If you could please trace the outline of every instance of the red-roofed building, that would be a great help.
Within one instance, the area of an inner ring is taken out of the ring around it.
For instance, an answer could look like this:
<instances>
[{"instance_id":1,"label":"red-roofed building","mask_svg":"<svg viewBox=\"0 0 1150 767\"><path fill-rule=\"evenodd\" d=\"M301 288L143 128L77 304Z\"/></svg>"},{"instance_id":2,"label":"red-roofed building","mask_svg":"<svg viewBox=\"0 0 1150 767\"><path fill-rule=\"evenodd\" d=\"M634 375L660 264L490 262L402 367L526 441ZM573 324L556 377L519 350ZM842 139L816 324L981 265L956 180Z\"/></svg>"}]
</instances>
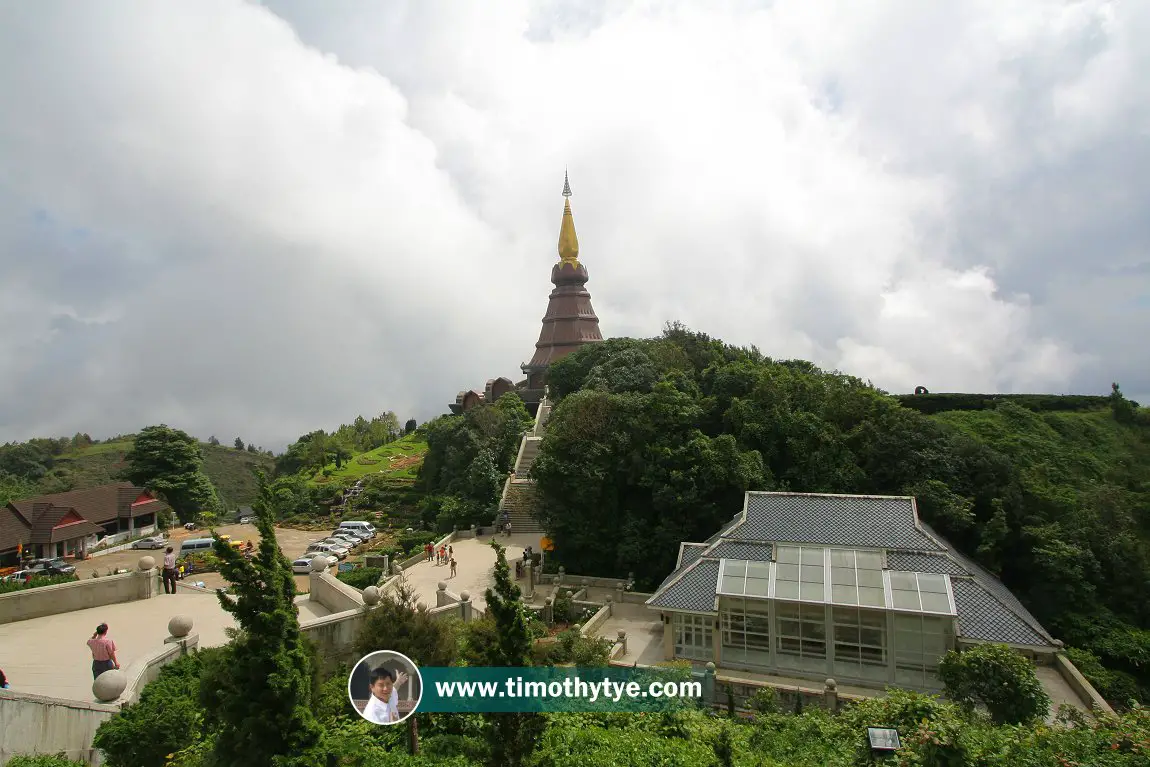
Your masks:
<instances>
[{"instance_id":1,"label":"red-roofed building","mask_svg":"<svg viewBox=\"0 0 1150 767\"><path fill-rule=\"evenodd\" d=\"M13 501L0 509L0 565L17 564L21 554L40 558L85 556L89 548L105 537L123 534L125 538L152 532L155 528L158 514L170 507L144 489L125 482L91 488Z\"/></svg>"}]
</instances>

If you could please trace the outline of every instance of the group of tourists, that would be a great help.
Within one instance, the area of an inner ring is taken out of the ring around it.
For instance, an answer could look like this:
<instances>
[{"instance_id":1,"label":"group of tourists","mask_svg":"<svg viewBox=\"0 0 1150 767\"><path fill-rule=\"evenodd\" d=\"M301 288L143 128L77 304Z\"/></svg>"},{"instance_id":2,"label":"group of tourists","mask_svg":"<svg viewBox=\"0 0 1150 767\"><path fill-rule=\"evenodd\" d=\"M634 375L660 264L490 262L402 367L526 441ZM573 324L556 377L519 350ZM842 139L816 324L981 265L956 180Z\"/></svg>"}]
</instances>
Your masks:
<instances>
[{"instance_id":1,"label":"group of tourists","mask_svg":"<svg viewBox=\"0 0 1150 767\"><path fill-rule=\"evenodd\" d=\"M446 545L441 545L437 547L431 543L427 543L424 548L428 562L434 562L436 566L447 565L450 567L450 577L455 577L457 573L457 564L453 554L453 547Z\"/></svg>"}]
</instances>

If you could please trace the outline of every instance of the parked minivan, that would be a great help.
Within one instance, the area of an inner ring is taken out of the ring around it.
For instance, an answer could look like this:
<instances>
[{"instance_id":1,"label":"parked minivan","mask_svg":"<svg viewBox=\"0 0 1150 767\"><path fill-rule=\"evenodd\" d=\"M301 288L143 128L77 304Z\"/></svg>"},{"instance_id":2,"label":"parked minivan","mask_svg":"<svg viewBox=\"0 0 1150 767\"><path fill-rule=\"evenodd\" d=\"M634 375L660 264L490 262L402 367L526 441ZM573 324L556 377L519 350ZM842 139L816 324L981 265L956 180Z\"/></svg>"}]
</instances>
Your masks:
<instances>
[{"instance_id":1,"label":"parked minivan","mask_svg":"<svg viewBox=\"0 0 1150 767\"><path fill-rule=\"evenodd\" d=\"M355 531L363 531L374 537L376 531L373 525L365 521L344 521L340 523L339 527Z\"/></svg>"},{"instance_id":2,"label":"parked minivan","mask_svg":"<svg viewBox=\"0 0 1150 767\"><path fill-rule=\"evenodd\" d=\"M190 552L208 550L214 546L214 538L199 538L197 539L189 539L182 542L180 549L180 555Z\"/></svg>"}]
</instances>

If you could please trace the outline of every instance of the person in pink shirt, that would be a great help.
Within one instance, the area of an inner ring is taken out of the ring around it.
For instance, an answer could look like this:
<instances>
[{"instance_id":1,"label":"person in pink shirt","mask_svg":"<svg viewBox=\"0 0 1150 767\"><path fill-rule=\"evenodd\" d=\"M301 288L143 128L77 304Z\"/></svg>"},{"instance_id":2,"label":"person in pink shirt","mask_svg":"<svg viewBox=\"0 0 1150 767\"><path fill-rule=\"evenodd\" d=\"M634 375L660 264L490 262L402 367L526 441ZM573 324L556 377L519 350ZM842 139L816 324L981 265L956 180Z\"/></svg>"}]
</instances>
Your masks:
<instances>
[{"instance_id":1,"label":"person in pink shirt","mask_svg":"<svg viewBox=\"0 0 1150 767\"><path fill-rule=\"evenodd\" d=\"M97 678L103 673L110 670L120 668L116 655L116 646L114 642L108 635L108 627L107 623L101 623L87 643L92 655L92 663L93 679Z\"/></svg>"}]
</instances>

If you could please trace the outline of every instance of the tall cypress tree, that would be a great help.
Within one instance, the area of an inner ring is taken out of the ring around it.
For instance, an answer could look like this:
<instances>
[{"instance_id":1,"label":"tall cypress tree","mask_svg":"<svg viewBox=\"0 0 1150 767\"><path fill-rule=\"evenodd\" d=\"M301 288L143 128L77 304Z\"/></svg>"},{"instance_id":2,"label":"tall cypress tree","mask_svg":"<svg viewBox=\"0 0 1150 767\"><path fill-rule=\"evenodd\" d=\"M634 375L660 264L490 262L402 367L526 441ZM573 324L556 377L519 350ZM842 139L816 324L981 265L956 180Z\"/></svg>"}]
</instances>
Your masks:
<instances>
[{"instance_id":1,"label":"tall cypress tree","mask_svg":"<svg viewBox=\"0 0 1150 767\"><path fill-rule=\"evenodd\" d=\"M512 581L504 547L493 539L490 545L495 549L497 558L494 570L494 588L488 588L485 593L487 612L495 622L499 639L497 650L492 653L492 664L507 667L524 667L530 665L530 653L532 642L526 608L522 603L520 588ZM546 727L546 720L542 715L533 713L484 714L487 724L487 736L490 747L489 766L494 767L520 767L531 753Z\"/></svg>"},{"instance_id":2,"label":"tall cypress tree","mask_svg":"<svg viewBox=\"0 0 1150 767\"><path fill-rule=\"evenodd\" d=\"M217 536L213 550L220 560L220 571L232 585L236 596L218 595L223 609L233 614L241 627L230 647L225 664L211 670L201 689L202 702L216 731L215 756L219 767L285 767L318 763L322 730L311 710L314 655L301 634L294 603L296 593L291 566L278 547L274 529L275 499L264 476L259 474L259 498L253 505L261 538L257 554L250 560Z\"/></svg>"}]
</instances>

